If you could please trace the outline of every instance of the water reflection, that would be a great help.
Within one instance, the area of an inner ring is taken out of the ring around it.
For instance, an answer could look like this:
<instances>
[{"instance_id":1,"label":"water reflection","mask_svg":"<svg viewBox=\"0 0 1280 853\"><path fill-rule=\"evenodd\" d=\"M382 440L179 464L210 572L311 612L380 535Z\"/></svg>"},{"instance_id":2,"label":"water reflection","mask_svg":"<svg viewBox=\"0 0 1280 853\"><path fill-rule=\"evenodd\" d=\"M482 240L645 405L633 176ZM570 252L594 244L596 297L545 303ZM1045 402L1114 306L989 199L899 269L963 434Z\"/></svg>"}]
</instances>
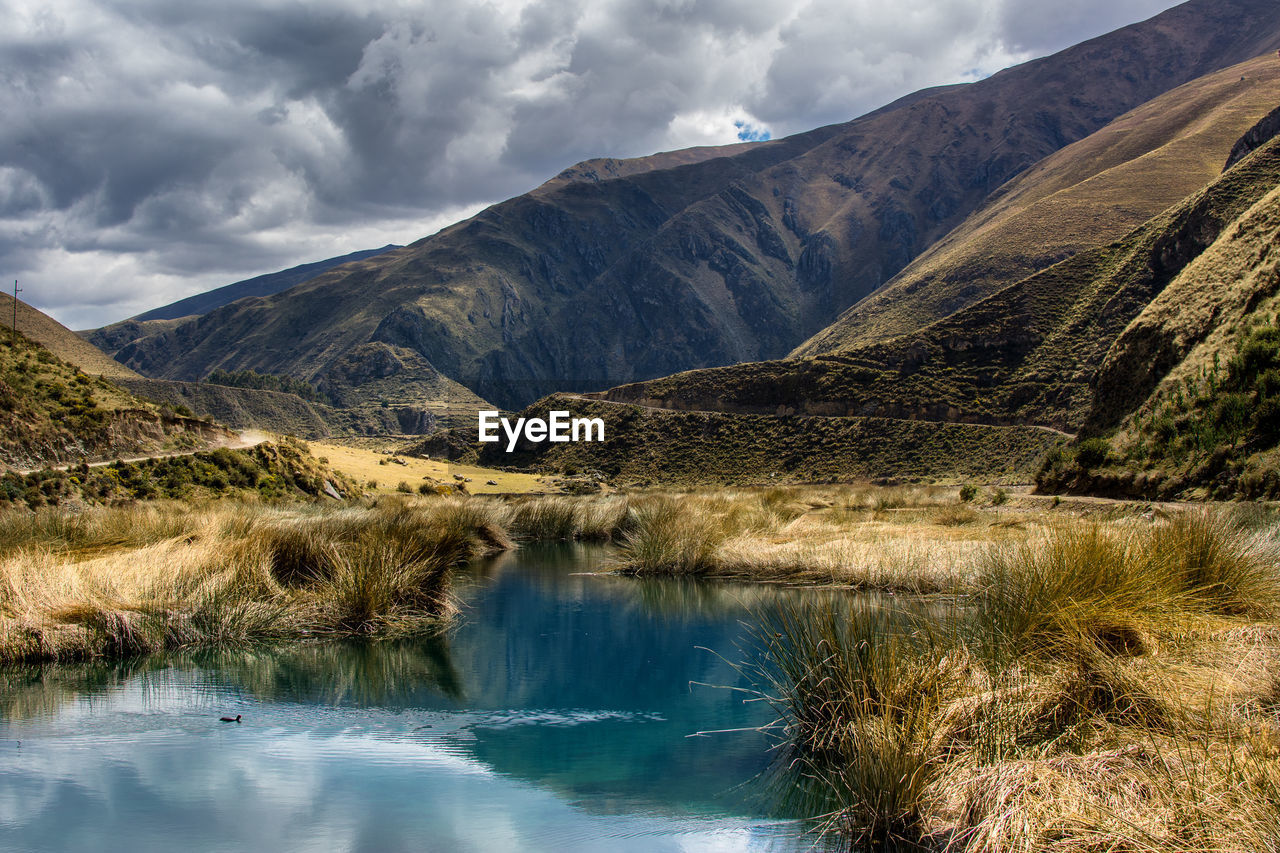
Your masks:
<instances>
[{"instance_id":1,"label":"water reflection","mask_svg":"<svg viewBox=\"0 0 1280 853\"><path fill-rule=\"evenodd\" d=\"M597 549L559 547L524 551L479 564L459 585L465 609L457 627L428 636L383 643L333 643L156 658L111 666L54 667L5 672L0 702L5 718L1 735L23 746L0 746L0 841L38 849L69 849L93 837L101 849L171 849L177 835L194 851L224 846L389 850L451 849L809 849L813 839L796 840L801 825L778 819L755 782L769 766L769 739L754 729L769 721L772 711L731 691L697 685L748 686L736 669L708 648L734 659L752 612L782 597L830 594L684 582L641 581L599 574L605 555ZM243 725L217 723L222 713L243 714ZM707 730L730 730L703 738L689 736Z\"/></svg>"}]
</instances>

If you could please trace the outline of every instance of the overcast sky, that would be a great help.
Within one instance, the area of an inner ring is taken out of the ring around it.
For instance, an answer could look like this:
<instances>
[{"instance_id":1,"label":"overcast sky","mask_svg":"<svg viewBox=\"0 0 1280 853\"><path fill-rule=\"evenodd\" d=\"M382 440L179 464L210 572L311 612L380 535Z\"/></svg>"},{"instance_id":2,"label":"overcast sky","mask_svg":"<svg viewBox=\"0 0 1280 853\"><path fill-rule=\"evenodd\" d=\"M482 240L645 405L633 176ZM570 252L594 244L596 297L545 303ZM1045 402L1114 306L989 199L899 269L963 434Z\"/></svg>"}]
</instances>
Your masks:
<instances>
[{"instance_id":1,"label":"overcast sky","mask_svg":"<svg viewBox=\"0 0 1280 853\"><path fill-rule=\"evenodd\" d=\"M679 147L778 136L852 118L923 86L974 80L1176 6L1172 0L1011 0L440 0L334 0L283 2L144 0L0 1L0 284L19 279L27 300L74 328L96 327L234 280L360 249L415 240L492 203L530 189L576 161L595 156L636 156Z\"/></svg>"}]
</instances>

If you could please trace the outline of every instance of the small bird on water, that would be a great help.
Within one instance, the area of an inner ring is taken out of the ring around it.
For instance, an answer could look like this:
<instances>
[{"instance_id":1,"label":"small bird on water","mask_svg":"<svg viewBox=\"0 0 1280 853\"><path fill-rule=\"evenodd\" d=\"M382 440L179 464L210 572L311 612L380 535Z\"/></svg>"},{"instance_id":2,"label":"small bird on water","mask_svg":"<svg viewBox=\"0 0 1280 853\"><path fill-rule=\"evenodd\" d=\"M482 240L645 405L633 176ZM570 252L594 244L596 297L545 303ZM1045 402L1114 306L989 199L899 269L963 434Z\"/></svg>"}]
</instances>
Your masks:
<instances>
[{"instance_id":1,"label":"small bird on water","mask_svg":"<svg viewBox=\"0 0 1280 853\"><path fill-rule=\"evenodd\" d=\"M241 722L241 715L238 714L234 717L224 716L220 718L220 721L230 723L230 722L239 723Z\"/></svg>"}]
</instances>

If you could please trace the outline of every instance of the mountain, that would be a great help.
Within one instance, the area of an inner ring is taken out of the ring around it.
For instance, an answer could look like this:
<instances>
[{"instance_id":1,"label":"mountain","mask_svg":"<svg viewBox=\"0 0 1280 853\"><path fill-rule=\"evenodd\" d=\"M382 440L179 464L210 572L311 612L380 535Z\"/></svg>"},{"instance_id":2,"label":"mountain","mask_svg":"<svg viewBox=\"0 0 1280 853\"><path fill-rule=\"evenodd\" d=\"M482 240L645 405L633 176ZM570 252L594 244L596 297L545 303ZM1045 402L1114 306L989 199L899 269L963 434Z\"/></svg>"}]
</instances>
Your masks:
<instances>
[{"instance_id":1,"label":"mountain","mask_svg":"<svg viewBox=\"0 0 1280 853\"><path fill-rule=\"evenodd\" d=\"M133 341L151 334L163 333L176 327L178 321L203 314L242 298L267 296L284 291L308 279L341 265L373 257L401 247L390 244L378 249L364 250L333 258L301 265L277 272L258 276L191 296L95 330L89 330L79 333L88 341L103 351L113 355Z\"/></svg>"},{"instance_id":2,"label":"mountain","mask_svg":"<svg viewBox=\"0 0 1280 853\"><path fill-rule=\"evenodd\" d=\"M282 271L258 276L198 294L140 314L131 319L139 321L160 320L169 320L203 314L242 298L268 296L285 290L338 266L376 256L401 247L390 244L381 248L358 251L342 256L296 266Z\"/></svg>"},{"instance_id":3,"label":"mountain","mask_svg":"<svg viewBox=\"0 0 1280 853\"><path fill-rule=\"evenodd\" d=\"M993 429L1057 428L1081 434L1069 448L1052 450L1038 481L1045 488L1170 498L1194 489L1218 496L1280 496L1280 185L1280 109L1274 109L1225 150L1230 167L1205 186L1109 245L1087 250L1031 275L916 331L831 354L686 372L658 380L627 385L581 399L559 399L556 407L598 413L603 405L656 418L718 415L714 435L734 435L752 418L751 434L789 436L779 444L811 468L825 446L804 437L815 428L786 426L813 420L859 425L835 455L855 446L857 459L886 444L900 446L907 459L890 459L881 466L953 474L961 462L926 445L903 444L901 435L963 423ZM653 425L614 416L612 442L624 445ZM997 467L1004 459L981 429L967 443ZM525 464L553 465L562 448L525 448ZM1016 458L1028 446L1009 439Z\"/></svg>"},{"instance_id":4,"label":"mountain","mask_svg":"<svg viewBox=\"0 0 1280 853\"><path fill-rule=\"evenodd\" d=\"M790 412L817 415L854 415L996 424L1035 424L1071 431L1101 432L1115 425L1149 392L1173 363L1149 340L1139 346L1129 325L1243 214L1280 184L1280 139L1272 138L1207 186L1112 244L1086 251L1025 278L918 331L834 354L691 371L658 380L621 386L591 397L663 408L762 413ZM1112 347L1127 348L1137 354L1118 357ZM1212 324L1216 315L1207 310L1198 322Z\"/></svg>"},{"instance_id":5,"label":"mountain","mask_svg":"<svg viewBox=\"0 0 1280 853\"><path fill-rule=\"evenodd\" d=\"M791 356L801 357L848 351L919 329L985 297L1026 276L1086 249L1108 244L1213 180L1233 155L1233 145L1280 100L1280 62L1272 53L1189 82L1125 114L1094 134L1055 153L1000 188L968 219L922 254L884 286L846 311L836 322L797 348Z\"/></svg>"},{"instance_id":6,"label":"mountain","mask_svg":"<svg viewBox=\"0 0 1280 853\"><path fill-rule=\"evenodd\" d=\"M123 346L116 358L149 376L196 380L216 368L290 375L323 387L367 346L396 356L407 380L394 388L348 383L349 398L368 404L378 395L408 393L416 379L443 375L506 407L520 406L551 390L586 390L686 369L782 357L887 282L981 207L996 190L1054 152L1095 133L1120 115L1175 87L1280 47L1280 19L1271 0L1194 0L1152 19L975 83L922 91L856 120L776 141L623 161L594 161L569 170L541 187L395 252L341 267L275 295L238 301ZM1113 227L1121 232L1132 220L1121 217ZM1033 269L1047 259L1030 256Z\"/></svg>"}]
</instances>

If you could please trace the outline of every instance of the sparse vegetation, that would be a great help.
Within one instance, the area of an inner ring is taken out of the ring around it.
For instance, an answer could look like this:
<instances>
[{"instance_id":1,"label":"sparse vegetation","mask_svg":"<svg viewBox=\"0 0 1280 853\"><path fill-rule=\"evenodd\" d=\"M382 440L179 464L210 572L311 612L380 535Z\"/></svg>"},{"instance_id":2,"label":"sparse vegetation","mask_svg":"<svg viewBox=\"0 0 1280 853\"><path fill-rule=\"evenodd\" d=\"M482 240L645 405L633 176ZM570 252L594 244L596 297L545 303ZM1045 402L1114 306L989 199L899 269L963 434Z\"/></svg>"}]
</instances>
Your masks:
<instances>
[{"instance_id":1,"label":"sparse vegetation","mask_svg":"<svg viewBox=\"0 0 1280 853\"><path fill-rule=\"evenodd\" d=\"M477 456L480 465L516 465L544 471L599 470L614 484L661 483L668 486L759 485L769 483L854 481L891 477L904 481L940 478L966 479L999 477L1007 482L1030 482L1045 454L1067 440L1061 434L1041 428L855 417L821 417L650 410L635 406L552 396L521 412L524 417L546 417L550 409L570 410L575 417L602 418L605 424L606 443L521 443L511 455L488 443Z\"/></svg>"},{"instance_id":2,"label":"sparse vegetation","mask_svg":"<svg viewBox=\"0 0 1280 853\"><path fill-rule=\"evenodd\" d=\"M84 463L64 469L47 468L27 474L9 472L0 475L0 510L8 506L25 506L33 509L47 506L120 503L141 500L214 497L225 495L252 496L265 499L306 498L321 495L327 482L342 494L354 496L360 492L357 486L312 458L302 445L287 439L243 450L217 449L185 455L152 458L131 462L116 461L108 465L92 466Z\"/></svg>"},{"instance_id":3,"label":"sparse vegetation","mask_svg":"<svg viewBox=\"0 0 1280 853\"><path fill-rule=\"evenodd\" d=\"M0 335L0 470L37 468L42 464L70 463L85 459L109 458L113 454L131 455L208 444L207 439L227 435L211 425L191 420L172 409L143 403L105 379L88 375L60 359L43 346L20 335Z\"/></svg>"},{"instance_id":4,"label":"sparse vegetation","mask_svg":"<svg viewBox=\"0 0 1280 853\"><path fill-rule=\"evenodd\" d=\"M1216 498L1273 498L1280 495L1280 469L1272 453L1280 442L1280 315L1255 318L1237 335L1225 363L1216 355L1211 363L1160 390L1123 435L1089 437L1047 457L1036 480L1042 489L1169 497L1197 488Z\"/></svg>"},{"instance_id":5,"label":"sparse vegetation","mask_svg":"<svg viewBox=\"0 0 1280 853\"><path fill-rule=\"evenodd\" d=\"M292 394L313 402L332 404L332 400L309 383L292 377L260 373L251 369L231 371L215 369L204 378L205 382L218 385L259 390L266 390Z\"/></svg>"}]
</instances>

